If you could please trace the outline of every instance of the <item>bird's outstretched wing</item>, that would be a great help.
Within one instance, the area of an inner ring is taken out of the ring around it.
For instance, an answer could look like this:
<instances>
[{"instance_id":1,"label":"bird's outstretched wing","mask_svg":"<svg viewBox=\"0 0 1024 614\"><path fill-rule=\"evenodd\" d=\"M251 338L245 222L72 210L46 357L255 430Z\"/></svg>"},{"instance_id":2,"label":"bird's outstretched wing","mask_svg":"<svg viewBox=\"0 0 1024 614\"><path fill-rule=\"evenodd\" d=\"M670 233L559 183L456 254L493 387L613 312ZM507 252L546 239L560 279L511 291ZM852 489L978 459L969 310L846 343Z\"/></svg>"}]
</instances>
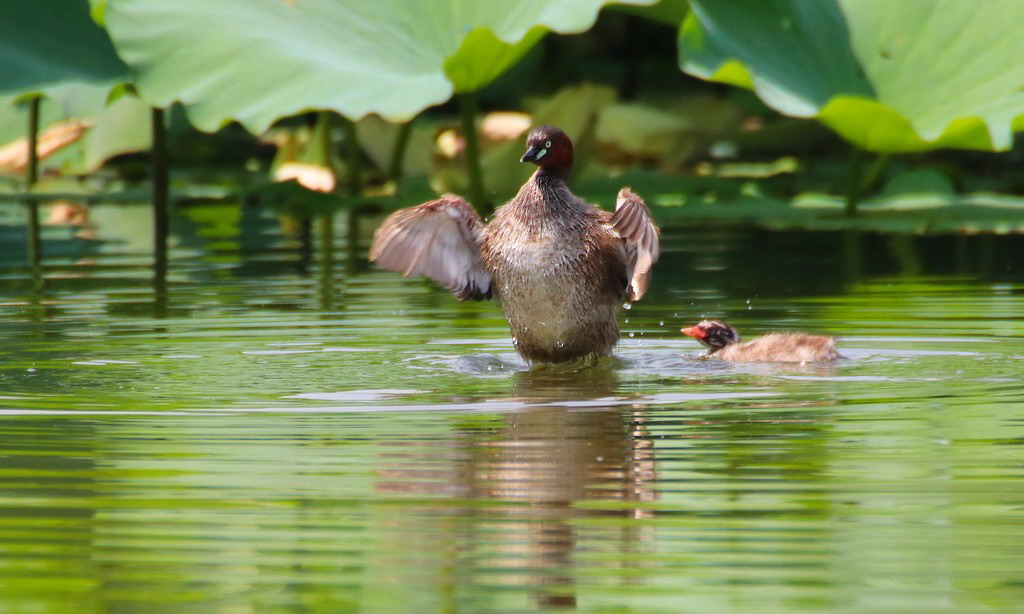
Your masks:
<instances>
[{"instance_id":1,"label":"bird's outstretched wing","mask_svg":"<svg viewBox=\"0 0 1024 614\"><path fill-rule=\"evenodd\" d=\"M644 201L628 187L620 189L616 202L616 209L606 226L617 234L621 243L629 281L626 290L627 298L631 301L639 300L645 293L649 285L652 267L659 257L659 230L653 221L649 210Z\"/></svg>"},{"instance_id":2,"label":"bird's outstretched wing","mask_svg":"<svg viewBox=\"0 0 1024 614\"><path fill-rule=\"evenodd\" d=\"M402 273L406 276L424 275L448 289L461 300L471 299L478 300L491 298L491 277L482 264L480 249L485 230L481 218L467 202L458 196L444 195L440 199L397 211L388 217L375 232L369 258L383 268Z\"/></svg>"}]
</instances>

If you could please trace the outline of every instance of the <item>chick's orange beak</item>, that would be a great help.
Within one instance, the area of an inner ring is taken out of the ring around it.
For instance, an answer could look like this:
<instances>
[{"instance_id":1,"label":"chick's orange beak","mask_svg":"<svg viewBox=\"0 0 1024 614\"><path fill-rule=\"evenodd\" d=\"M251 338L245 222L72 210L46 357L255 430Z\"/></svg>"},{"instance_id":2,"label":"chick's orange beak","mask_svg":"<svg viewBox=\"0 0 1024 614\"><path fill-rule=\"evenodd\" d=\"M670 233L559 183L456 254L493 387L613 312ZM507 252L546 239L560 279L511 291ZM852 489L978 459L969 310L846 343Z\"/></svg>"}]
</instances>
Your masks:
<instances>
[{"instance_id":1,"label":"chick's orange beak","mask_svg":"<svg viewBox=\"0 0 1024 614\"><path fill-rule=\"evenodd\" d=\"M699 340L706 337L706 332L697 326L686 328L682 328L681 331L684 334L688 336Z\"/></svg>"}]
</instances>

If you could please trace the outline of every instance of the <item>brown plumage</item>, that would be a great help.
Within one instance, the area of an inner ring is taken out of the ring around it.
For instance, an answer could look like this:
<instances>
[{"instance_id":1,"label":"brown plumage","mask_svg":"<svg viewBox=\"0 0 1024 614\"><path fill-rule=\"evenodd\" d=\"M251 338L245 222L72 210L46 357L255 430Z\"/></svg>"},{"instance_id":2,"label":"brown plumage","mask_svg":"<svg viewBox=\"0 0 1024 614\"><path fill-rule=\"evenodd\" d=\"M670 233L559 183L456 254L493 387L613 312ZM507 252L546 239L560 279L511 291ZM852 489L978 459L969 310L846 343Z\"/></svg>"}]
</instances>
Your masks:
<instances>
[{"instance_id":1,"label":"brown plumage","mask_svg":"<svg viewBox=\"0 0 1024 614\"><path fill-rule=\"evenodd\" d=\"M696 339L710 350L705 357L713 357L732 362L792 362L805 363L830 361L840 357L835 345L835 338L801 333L782 332L768 334L747 342L741 342L738 334L733 328L722 322L705 320L692 327L680 329L683 333Z\"/></svg>"},{"instance_id":2,"label":"brown plumage","mask_svg":"<svg viewBox=\"0 0 1024 614\"><path fill-rule=\"evenodd\" d=\"M658 231L643 200L626 187L619 192L615 214L602 211L576 197L565 184L573 161L572 142L558 127L542 126L530 133L522 162L534 162L539 168L511 201L499 208L487 226L467 202L452 195L391 214L376 232L369 257L382 267L409 275L426 275L451 291L460 299L484 299L496 295L500 300L518 353L530 362L558 362L608 354L619 340L616 313L622 299L639 300L649 287L651 269L659 254Z\"/></svg>"}]
</instances>

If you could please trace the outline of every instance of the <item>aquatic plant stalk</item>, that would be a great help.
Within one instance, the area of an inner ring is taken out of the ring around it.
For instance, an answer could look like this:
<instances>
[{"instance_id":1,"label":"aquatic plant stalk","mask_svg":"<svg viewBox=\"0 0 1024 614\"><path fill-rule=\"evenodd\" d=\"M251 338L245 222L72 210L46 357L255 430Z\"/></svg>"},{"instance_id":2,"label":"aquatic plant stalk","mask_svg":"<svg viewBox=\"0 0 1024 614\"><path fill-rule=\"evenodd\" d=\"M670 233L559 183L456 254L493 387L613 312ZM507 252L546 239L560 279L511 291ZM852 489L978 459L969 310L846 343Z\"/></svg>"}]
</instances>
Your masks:
<instances>
[{"instance_id":1,"label":"aquatic plant stalk","mask_svg":"<svg viewBox=\"0 0 1024 614\"><path fill-rule=\"evenodd\" d=\"M847 196L845 210L846 216L856 216L857 206L865 193L869 192L877 183L887 167L890 158L890 154L879 154L865 172L865 151L856 147L852 150L847 189Z\"/></svg>"},{"instance_id":2,"label":"aquatic plant stalk","mask_svg":"<svg viewBox=\"0 0 1024 614\"><path fill-rule=\"evenodd\" d=\"M152 136L151 159L152 200L154 229L154 277L158 279L162 278L166 275L167 265L167 245L169 230L169 187L168 164L166 140L166 130L164 120L164 110L154 107L151 110L151 132Z\"/></svg>"},{"instance_id":3,"label":"aquatic plant stalk","mask_svg":"<svg viewBox=\"0 0 1024 614\"><path fill-rule=\"evenodd\" d=\"M848 216L855 216L860 197L860 187L862 182L864 171L864 165L865 151L855 146L852 150L850 159L847 182L847 194L845 208L845 214Z\"/></svg>"},{"instance_id":4,"label":"aquatic plant stalk","mask_svg":"<svg viewBox=\"0 0 1024 614\"><path fill-rule=\"evenodd\" d=\"M861 184L861 194L870 192L876 185L884 173L888 165L891 155L886 153L878 154L868 169Z\"/></svg>"},{"instance_id":5,"label":"aquatic plant stalk","mask_svg":"<svg viewBox=\"0 0 1024 614\"><path fill-rule=\"evenodd\" d=\"M27 134L28 156L25 174L25 193L30 192L38 180L38 144L40 96L36 95L29 100ZM28 219L28 260L32 268L38 268L41 262L41 247L38 202L33 199L25 201Z\"/></svg>"},{"instance_id":6,"label":"aquatic plant stalk","mask_svg":"<svg viewBox=\"0 0 1024 614\"><path fill-rule=\"evenodd\" d=\"M412 126L415 119L412 119L399 127L392 149L389 163L388 174L389 179L397 182L402 177L404 159L410 139Z\"/></svg>"},{"instance_id":7,"label":"aquatic plant stalk","mask_svg":"<svg viewBox=\"0 0 1024 614\"><path fill-rule=\"evenodd\" d=\"M476 93L468 92L459 95L459 104L462 126L462 131L465 142L465 155L470 184L470 197L473 204L482 212L491 210L490 204L487 200L481 163L478 138L475 121L478 109Z\"/></svg>"},{"instance_id":8,"label":"aquatic plant stalk","mask_svg":"<svg viewBox=\"0 0 1024 614\"><path fill-rule=\"evenodd\" d=\"M346 118L344 126L345 131L346 151L346 166L348 190L351 196L358 196L361 192L362 183L361 178L362 165L361 152L358 142L358 137L355 123Z\"/></svg>"}]
</instances>

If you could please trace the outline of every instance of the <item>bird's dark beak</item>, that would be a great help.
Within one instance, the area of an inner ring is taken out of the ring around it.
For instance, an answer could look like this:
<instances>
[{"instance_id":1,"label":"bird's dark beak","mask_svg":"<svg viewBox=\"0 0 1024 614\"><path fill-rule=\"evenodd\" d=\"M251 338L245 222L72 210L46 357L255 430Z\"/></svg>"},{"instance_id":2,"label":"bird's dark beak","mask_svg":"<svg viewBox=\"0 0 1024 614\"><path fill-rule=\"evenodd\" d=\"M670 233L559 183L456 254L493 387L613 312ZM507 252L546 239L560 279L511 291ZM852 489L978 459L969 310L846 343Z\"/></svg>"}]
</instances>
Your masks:
<instances>
[{"instance_id":1,"label":"bird's dark beak","mask_svg":"<svg viewBox=\"0 0 1024 614\"><path fill-rule=\"evenodd\" d=\"M707 336L703 330L696 326L693 327L683 328L679 331L688 336L699 340Z\"/></svg>"},{"instance_id":2,"label":"bird's dark beak","mask_svg":"<svg viewBox=\"0 0 1024 614\"><path fill-rule=\"evenodd\" d=\"M533 146L528 148L528 149L521 158L520 161L521 163L530 162L536 162L544 155L540 153L545 150L543 147L536 145Z\"/></svg>"}]
</instances>

